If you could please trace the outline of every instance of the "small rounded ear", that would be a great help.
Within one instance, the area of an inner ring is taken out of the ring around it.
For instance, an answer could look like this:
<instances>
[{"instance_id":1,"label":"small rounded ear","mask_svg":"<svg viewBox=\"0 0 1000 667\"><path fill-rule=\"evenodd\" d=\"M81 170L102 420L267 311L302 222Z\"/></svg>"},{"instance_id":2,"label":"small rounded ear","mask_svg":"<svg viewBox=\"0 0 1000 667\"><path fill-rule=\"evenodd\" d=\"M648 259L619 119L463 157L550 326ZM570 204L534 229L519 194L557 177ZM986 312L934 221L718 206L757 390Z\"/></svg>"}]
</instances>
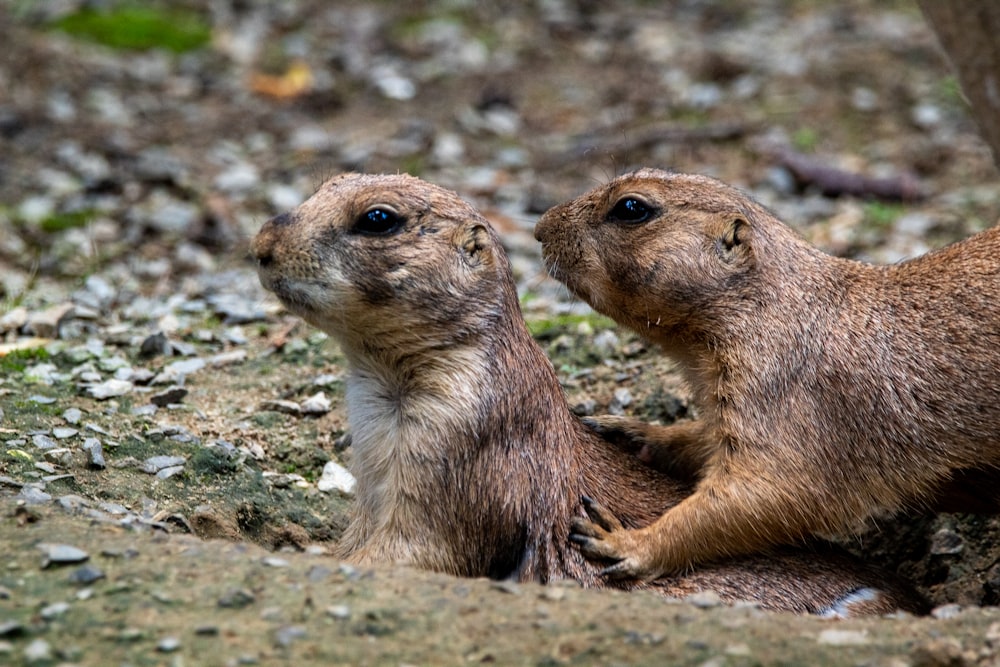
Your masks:
<instances>
[{"instance_id":1,"label":"small rounded ear","mask_svg":"<svg viewBox=\"0 0 1000 667\"><path fill-rule=\"evenodd\" d=\"M457 239L459 248L463 259L468 266L473 267L481 265L483 263L485 255L484 251L490 247L491 243L490 235L488 231L484 226L478 224L462 230Z\"/></svg>"},{"instance_id":2,"label":"small rounded ear","mask_svg":"<svg viewBox=\"0 0 1000 667\"><path fill-rule=\"evenodd\" d=\"M723 259L727 261L733 261L738 257L745 256L749 251L749 245L751 234L750 225L741 218L733 218L726 226L717 242L717 246Z\"/></svg>"}]
</instances>

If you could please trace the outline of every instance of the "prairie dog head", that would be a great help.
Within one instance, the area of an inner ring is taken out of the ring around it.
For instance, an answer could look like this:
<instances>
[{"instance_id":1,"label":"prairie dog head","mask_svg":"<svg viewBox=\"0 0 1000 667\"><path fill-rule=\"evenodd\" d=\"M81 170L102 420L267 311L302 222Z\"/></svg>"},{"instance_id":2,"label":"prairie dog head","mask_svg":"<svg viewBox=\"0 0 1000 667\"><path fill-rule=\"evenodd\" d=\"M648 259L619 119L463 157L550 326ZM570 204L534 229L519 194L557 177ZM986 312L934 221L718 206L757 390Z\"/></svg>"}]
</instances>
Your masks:
<instances>
[{"instance_id":1,"label":"prairie dog head","mask_svg":"<svg viewBox=\"0 0 1000 667\"><path fill-rule=\"evenodd\" d=\"M294 210L267 221L250 245L263 287L275 293L289 310L338 339L348 349L409 352L456 343L482 330L504 302L499 293L507 283L497 277L509 271L506 258L488 222L456 194L408 175L343 174L327 181L310 198Z\"/></svg>"},{"instance_id":2,"label":"prairie dog head","mask_svg":"<svg viewBox=\"0 0 1000 667\"><path fill-rule=\"evenodd\" d=\"M549 273L597 310L637 330L674 328L687 322L707 305L742 287L756 266L757 222L764 210L733 188L708 177L670 173L653 169L645 169L622 176L581 196L547 211L536 226L535 236L542 244L543 257Z\"/></svg>"}]
</instances>

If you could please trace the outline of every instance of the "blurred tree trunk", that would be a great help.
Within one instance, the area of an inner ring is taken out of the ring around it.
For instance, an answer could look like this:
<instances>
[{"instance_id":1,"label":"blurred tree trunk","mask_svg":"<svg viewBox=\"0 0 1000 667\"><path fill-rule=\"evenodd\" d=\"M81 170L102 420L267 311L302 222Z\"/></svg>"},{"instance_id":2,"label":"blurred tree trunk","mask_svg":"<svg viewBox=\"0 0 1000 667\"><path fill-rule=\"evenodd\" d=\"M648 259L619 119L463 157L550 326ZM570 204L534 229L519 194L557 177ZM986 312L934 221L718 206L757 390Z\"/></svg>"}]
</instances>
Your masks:
<instances>
[{"instance_id":1,"label":"blurred tree trunk","mask_svg":"<svg viewBox=\"0 0 1000 667\"><path fill-rule=\"evenodd\" d=\"M916 0L956 71L963 91L971 106L972 114L979 126L981 134L991 147L995 164L1000 168L1000 0Z\"/></svg>"}]
</instances>

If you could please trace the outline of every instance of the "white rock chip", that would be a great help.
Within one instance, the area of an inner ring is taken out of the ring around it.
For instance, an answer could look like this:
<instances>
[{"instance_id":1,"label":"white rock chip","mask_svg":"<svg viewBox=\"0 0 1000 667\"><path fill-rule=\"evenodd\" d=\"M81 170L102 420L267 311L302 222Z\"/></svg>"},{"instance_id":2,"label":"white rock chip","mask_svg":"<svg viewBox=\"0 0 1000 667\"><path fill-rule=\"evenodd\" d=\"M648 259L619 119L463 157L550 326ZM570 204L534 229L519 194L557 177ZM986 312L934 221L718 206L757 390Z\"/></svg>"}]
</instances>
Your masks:
<instances>
[{"instance_id":1,"label":"white rock chip","mask_svg":"<svg viewBox=\"0 0 1000 667\"><path fill-rule=\"evenodd\" d=\"M325 465L321 477L317 483L317 488L323 492L329 492L335 490L348 495L353 494L356 484L356 480L352 474L345 468L337 462L330 460Z\"/></svg>"}]
</instances>

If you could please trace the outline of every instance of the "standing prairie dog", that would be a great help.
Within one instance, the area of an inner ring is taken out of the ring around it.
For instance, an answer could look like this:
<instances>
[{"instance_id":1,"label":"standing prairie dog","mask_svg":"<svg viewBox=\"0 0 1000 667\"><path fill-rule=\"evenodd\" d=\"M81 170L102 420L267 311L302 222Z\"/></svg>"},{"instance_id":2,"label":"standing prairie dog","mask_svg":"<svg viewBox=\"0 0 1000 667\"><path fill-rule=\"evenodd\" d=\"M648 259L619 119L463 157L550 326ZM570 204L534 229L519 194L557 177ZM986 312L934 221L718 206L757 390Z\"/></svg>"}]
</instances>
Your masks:
<instances>
[{"instance_id":1,"label":"standing prairie dog","mask_svg":"<svg viewBox=\"0 0 1000 667\"><path fill-rule=\"evenodd\" d=\"M728 556L751 553L774 544L795 542L811 535L847 533L878 512L929 504L956 471L1000 465L1000 227L927 255L893 266L876 266L829 256L806 243L759 204L737 190L711 178L645 169L620 177L544 214L535 231L550 273L598 311L658 343L677 364L692 389L698 419L661 427L609 418L598 420L606 431L624 432L657 449L658 460L669 459L674 472L698 480L694 493L645 528L622 531L613 521L576 523L573 538L589 558L611 561L607 575L648 579Z\"/></svg>"},{"instance_id":2,"label":"standing prairie dog","mask_svg":"<svg viewBox=\"0 0 1000 667\"><path fill-rule=\"evenodd\" d=\"M412 177L347 174L330 179L303 205L266 223L251 244L261 280L292 311L338 340L349 367L345 396L354 452L352 467L357 483L353 514L336 554L361 564L400 563L457 575L546 582L569 577L594 587L609 583L568 541L572 520L585 516L586 495L627 526L645 525L687 495L690 485L654 471L596 435L570 412L552 366L525 327L506 254L486 220L455 194ZM811 551L786 550L716 564L653 582L613 582L618 588L650 588L678 598L697 591L714 590L725 600L755 600L765 608L848 616L904 609L922 612L924 603L898 578L821 547Z\"/></svg>"}]
</instances>

